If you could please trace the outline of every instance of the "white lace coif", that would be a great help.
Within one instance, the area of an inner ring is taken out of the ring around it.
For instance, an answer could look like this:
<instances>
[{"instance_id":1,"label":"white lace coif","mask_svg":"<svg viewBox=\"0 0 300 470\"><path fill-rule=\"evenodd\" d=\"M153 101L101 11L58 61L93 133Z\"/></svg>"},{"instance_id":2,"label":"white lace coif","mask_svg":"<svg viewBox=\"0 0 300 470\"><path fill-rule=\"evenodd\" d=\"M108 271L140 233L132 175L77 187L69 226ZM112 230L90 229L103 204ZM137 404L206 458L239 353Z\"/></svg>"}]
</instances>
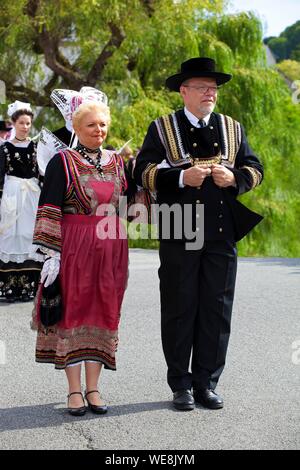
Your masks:
<instances>
[{"instance_id":1,"label":"white lace coif","mask_svg":"<svg viewBox=\"0 0 300 470\"><path fill-rule=\"evenodd\" d=\"M32 111L30 103L27 103L16 100L16 101L8 105L7 115L10 117L16 112L22 109L23 110L25 110Z\"/></svg>"},{"instance_id":2,"label":"white lace coif","mask_svg":"<svg viewBox=\"0 0 300 470\"><path fill-rule=\"evenodd\" d=\"M58 108L63 116L66 123L66 127L70 130L72 130L72 115L74 112L82 103L90 101L91 102L100 102L108 105L108 99L105 93L92 87L85 86L81 88L79 92L74 90L62 89L56 89L52 91L50 97L54 103Z\"/></svg>"}]
</instances>

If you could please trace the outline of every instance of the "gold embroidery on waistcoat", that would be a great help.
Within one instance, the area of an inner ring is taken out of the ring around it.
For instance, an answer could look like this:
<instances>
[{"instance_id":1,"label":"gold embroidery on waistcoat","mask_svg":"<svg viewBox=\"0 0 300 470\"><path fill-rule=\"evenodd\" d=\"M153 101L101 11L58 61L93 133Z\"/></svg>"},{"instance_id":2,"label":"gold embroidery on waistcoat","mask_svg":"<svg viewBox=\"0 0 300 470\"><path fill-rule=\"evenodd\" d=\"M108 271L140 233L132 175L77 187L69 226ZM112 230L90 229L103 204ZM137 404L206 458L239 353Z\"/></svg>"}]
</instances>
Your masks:
<instances>
[{"instance_id":1,"label":"gold embroidery on waistcoat","mask_svg":"<svg viewBox=\"0 0 300 470\"><path fill-rule=\"evenodd\" d=\"M163 116L156 121L159 125L163 145L165 146L167 153L167 157L171 164L176 165L181 164L192 163L197 158L201 159L201 157L192 158L188 153L184 155L183 150L182 140L178 130L176 133L176 128L178 127L176 115L174 114ZM222 163L222 161L230 167L234 166L235 159L240 146L241 140L240 124L229 116L220 114L220 122L225 148L225 155L222 155L221 161L218 163ZM174 122L174 127L172 124L172 119Z\"/></svg>"},{"instance_id":2,"label":"gold embroidery on waistcoat","mask_svg":"<svg viewBox=\"0 0 300 470\"><path fill-rule=\"evenodd\" d=\"M239 150L241 142L241 128L240 123L236 121L229 116L219 114L219 122L221 129L221 139L224 145L222 159L225 165L227 161L227 166L233 167L235 163L236 156Z\"/></svg>"},{"instance_id":3,"label":"gold embroidery on waistcoat","mask_svg":"<svg viewBox=\"0 0 300 470\"><path fill-rule=\"evenodd\" d=\"M238 150L237 145L237 141L236 137L235 130L234 122L232 118L228 116L225 116L226 130L228 138L228 159L229 163L234 163L236 155Z\"/></svg>"},{"instance_id":4,"label":"gold embroidery on waistcoat","mask_svg":"<svg viewBox=\"0 0 300 470\"><path fill-rule=\"evenodd\" d=\"M168 115L166 116L162 116L161 120L162 120L164 126L165 134L169 148L170 148L170 153L174 162L181 160L181 158L178 151L178 148L174 134L175 134L171 124L171 117L172 116Z\"/></svg>"},{"instance_id":5,"label":"gold embroidery on waistcoat","mask_svg":"<svg viewBox=\"0 0 300 470\"><path fill-rule=\"evenodd\" d=\"M222 160L222 156L220 151L218 154L218 155L211 157L207 157L193 158L193 166L200 166L216 164L221 164Z\"/></svg>"}]
</instances>

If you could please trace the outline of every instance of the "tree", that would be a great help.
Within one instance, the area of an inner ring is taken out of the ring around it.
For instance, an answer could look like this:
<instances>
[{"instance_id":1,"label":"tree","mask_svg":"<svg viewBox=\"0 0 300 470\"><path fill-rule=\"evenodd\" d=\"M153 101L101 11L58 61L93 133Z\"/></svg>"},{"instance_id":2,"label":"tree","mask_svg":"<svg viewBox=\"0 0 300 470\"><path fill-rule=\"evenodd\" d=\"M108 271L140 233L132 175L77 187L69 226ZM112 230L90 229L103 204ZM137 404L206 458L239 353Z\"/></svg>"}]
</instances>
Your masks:
<instances>
[{"instance_id":1,"label":"tree","mask_svg":"<svg viewBox=\"0 0 300 470\"><path fill-rule=\"evenodd\" d=\"M146 86L152 74L154 59L168 57L163 63L163 67L171 64L172 57L184 55L193 39L194 15L200 16L208 12L219 12L223 4L222 0L208 1L183 0L175 2L170 0L20 0L11 4L5 3L1 9L0 34L2 39L0 47L0 73L6 82L8 99L30 100L34 104L40 106L50 106L49 91L55 87L64 87L78 90L84 85L103 86L117 81L121 82L136 72L142 85Z\"/></svg>"},{"instance_id":2,"label":"tree","mask_svg":"<svg viewBox=\"0 0 300 470\"><path fill-rule=\"evenodd\" d=\"M295 104L283 78L276 70L266 66L262 37L262 24L252 13L223 15L225 0L126 0L21 0L2 7L0 22L0 79L6 81L8 101L19 99L44 108L35 122L37 129L44 125L51 129L63 124L58 111L50 108L49 93L54 88L69 88L78 89L83 85L97 86L107 93L112 111L112 129L109 135L109 143L118 147L131 137L134 150L140 146L151 120L182 105L178 94L169 92L163 87L166 77L177 72L181 62L193 56L207 56L215 58L219 70L233 73L233 79L220 90L217 110L240 121L246 129L250 143L265 164L266 176L264 184L243 198L247 205L265 215L265 221L238 245L241 255L299 256L300 250L299 228L300 214L300 121L299 104ZM285 38L290 41L291 31Z\"/></svg>"},{"instance_id":3,"label":"tree","mask_svg":"<svg viewBox=\"0 0 300 470\"><path fill-rule=\"evenodd\" d=\"M287 58L288 54L287 52L288 50L288 41L286 37L275 37L270 39L267 43L270 48L274 54L276 58L277 61L281 61Z\"/></svg>"},{"instance_id":4,"label":"tree","mask_svg":"<svg viewBox=\"0 0 300 470\"><path fill-rule=\"evenodd\" d=\"M300 80L300 61L290 60L285 60L277 64L277 68L292 82L299 80Z\"/></svg>"},{"instance_id":5,"label":"tree","mask_svg":"<svg viewBox=\"0 0 300 470\"><path fill-rule=\"evenodd\" d=\"M281 33L279 37L273 37L265 38L264 42L268 45L277 58L278 62L287 59L300 60L300 20L288 27Z\"/></svg>"}]
</instances>

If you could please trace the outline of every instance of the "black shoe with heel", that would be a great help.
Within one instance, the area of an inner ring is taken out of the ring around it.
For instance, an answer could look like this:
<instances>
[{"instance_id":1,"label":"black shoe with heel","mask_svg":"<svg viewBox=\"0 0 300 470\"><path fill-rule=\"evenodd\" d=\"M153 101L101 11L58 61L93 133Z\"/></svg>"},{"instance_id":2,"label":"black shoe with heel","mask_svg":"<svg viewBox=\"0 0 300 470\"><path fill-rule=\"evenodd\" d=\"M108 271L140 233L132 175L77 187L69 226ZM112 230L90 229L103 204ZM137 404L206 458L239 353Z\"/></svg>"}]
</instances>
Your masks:
<instances>
[{"instance_id":1,"label":"black shoe with heel","mask_svg":"<svg viewBox=\"0 0 300 470\"><path fill-rule=\"evenodd\" d=\"M68 406L68 413L72 415L73 416L83 416L86 412L86 408L85 403L84 406L76 408L72 408ZM69 398L73 395L77 394L81 395L83 402L84 403L84 399L82 393L80 392L72 392L67 396L68 400L68 404L69 402Z\"/></svg>"},{"instance_id":2,"label":"black shoe with heel","mask_svg":"<svg viewBox=\"0 0 300 470\"><path fill-rule=\"evenodd\" d=\"M108 407L105 405L100 406L98 405L94 405L88 400L87 396L92 393L97 393L100 395L99 391L97 390L91 390L93 391L85 392L85 398L88 404L89 409L94 413L97 414L104 414L108 411Z\"/></svg>"}]
</instances>

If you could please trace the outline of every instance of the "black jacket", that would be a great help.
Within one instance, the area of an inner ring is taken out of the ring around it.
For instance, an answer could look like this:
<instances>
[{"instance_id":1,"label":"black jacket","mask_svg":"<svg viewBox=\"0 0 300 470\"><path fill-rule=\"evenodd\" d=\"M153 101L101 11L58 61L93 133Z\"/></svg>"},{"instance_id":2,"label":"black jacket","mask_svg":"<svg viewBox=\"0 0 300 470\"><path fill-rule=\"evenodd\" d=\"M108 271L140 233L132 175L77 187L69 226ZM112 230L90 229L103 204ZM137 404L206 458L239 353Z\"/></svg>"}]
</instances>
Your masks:
<instances>
[{"instance_id":1,"label":"black jacket","mask_svg":"<svg viewBox=\"0 0 300 470\"><path fill-rule=\"evenodd\" d=\"M178 167L164 168L158 169L155 176L155 188L157 195L157 203L171 205L178 203L183 209L187 203L193 208L190 222L193 231L197 228L196 205L200 203L204 205L204 240L239 240L249 232L263 217L248 209L236 199L237 196L251 190L263 177L263 166L248 144L243 128L241 126L241 143L231 170L235 176L237 187L221 188L215 185L212 177L206 177L200 189L187 186L179 189L179 177L182 169L186 169L192 166L189 162ZM216 156L222 149L221 129L217 113L212 113L208 125L203 128L194 128L182 110L178 110L176 115L185 151L189 153L192 158L206 158ZM160 139L155 122L151 122L142 147L137 158L134 174L137 184L141 186L146 183L143 175L149 164L158 164L166 159L166 150ZM171 229L170 239L174 240L174 225ZM183 228L181 240L186 241L185 233ZM160 230L160 239L163 238Z\"/></svg>"}]
</instances>

